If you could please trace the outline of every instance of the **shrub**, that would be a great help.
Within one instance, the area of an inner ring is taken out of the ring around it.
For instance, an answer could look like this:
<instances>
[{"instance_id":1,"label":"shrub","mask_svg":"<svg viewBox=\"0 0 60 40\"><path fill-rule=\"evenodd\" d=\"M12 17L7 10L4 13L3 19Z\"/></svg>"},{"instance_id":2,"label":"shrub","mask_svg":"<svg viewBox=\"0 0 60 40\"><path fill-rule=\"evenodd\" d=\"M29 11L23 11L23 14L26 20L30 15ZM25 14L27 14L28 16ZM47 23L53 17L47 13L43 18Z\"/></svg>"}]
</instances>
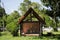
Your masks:
<instances>
[{"instance_id":1,"label":"shrub","mask_svg":"<svg viewBox=\"0 0 60 40\"><path fill-rule=\"evenodd\" d=\"M7 25L6 27L9 32L12 32L10 33L14 36L17 36L18 34L18 28L20 27L16 27L19 25L15 24L18 22L14 21L8 24Z\"/></svg>"}]
</instances>

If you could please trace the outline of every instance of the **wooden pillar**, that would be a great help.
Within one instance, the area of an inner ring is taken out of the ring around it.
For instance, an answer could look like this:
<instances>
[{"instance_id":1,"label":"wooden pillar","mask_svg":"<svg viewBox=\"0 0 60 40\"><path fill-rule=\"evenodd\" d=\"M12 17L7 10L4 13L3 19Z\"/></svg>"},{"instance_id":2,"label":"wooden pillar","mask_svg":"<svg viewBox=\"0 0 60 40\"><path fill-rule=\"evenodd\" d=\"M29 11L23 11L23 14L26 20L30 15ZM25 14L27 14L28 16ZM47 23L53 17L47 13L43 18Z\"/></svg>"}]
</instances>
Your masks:
<instances>
[{"instance_id":1,"label":"wooden pillar","mask_svg":"<svg viewBox=\"0 0 60 40\"><path fill-rule=\"evenodd\" d=\"M41 34L41 29L39 25L39 37ZM40 26L40 23L39 24Z\"/></svg>"},{"instance_id":2,"label":"wooden pillar","mask_svg":"<svg viewBox=\"0 0 60 40\"><path fill-rule=\"evenodd\" d=\"M40 31L39 36L42 36L42 23L40 21L39 25L40 23Z\"/></svg>"}]
</instances>

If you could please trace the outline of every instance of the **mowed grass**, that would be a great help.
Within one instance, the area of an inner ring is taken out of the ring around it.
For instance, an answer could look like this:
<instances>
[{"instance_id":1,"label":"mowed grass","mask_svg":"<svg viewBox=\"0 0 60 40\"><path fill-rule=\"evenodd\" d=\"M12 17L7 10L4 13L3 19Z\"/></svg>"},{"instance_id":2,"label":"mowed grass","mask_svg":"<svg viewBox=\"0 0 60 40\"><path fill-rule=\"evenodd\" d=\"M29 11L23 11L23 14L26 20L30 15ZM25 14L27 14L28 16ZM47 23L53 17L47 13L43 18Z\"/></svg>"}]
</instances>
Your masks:
<instances>
[{"instance_id":1,"label":"mowed grass","mask_svg":"<svg viewBox=\"0 0 60 40\"><path fill-rule=\"evenodd\" d=\"M10 32L3 32L1 34L3 35L0 36L0 40L60 40L51 36L51 37L40 36L42 37L32 36L21 36L13 37Z\"/></svg>"}]
</instances>

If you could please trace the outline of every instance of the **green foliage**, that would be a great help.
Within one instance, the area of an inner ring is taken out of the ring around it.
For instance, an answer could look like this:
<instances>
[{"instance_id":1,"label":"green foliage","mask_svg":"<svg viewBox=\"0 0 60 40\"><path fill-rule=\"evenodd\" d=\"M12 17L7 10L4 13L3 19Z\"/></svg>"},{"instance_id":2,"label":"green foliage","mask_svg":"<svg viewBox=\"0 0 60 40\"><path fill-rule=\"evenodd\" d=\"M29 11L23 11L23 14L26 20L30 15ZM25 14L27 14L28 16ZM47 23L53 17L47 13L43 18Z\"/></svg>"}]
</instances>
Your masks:
<instances>
[{"instance_id":1,"label":"green foliage","mask_svg":"<svg viewBox=\"0 0 60 40\"><path fill-rule=\"evenodd\" d=\"M6 15L5 10L4 8L0 7L0 27L3 27L3 21L5 21L4 15L5 16Z\"/></svg>"},{"instance_id":2,"label":"green foliage","mask_svg":"<svg viewBox=\"0 0 60 40\"><path fill-rule=\"evenodd\" d=\"M6 27L7 29L8 30L11 32L13 32L17 26L16 23L17 22L12 22L8 24L7 25Z\"/></svg>"},{"instance_id":3,"label":"green foliage","mask_svg":"<svg viewBox=\"0 0 60 40\"><path fill-rule=\"evenodd\" d=\"M58 27L60 27L60 21L58 24Z\"/></svg>"},{"instance_id":4,"label":"green foliage","mask_svg":"<svg viewBox=\"0 0 60 40\"><path fill-rule=\"evenodd\" d=\"M23 3L20 4L19 10L20 10L23 16L25 12L31 7L34 9L38 9L38 11L41 6L40 4L35 2L31 2L30 0L24 0Z\"/></svg>"},{"instance_id":5,"label":"green foliage","mask_svg":"<svg viewBox=\"0 0 60 40\"><path fill-rule=\"evenodd\" d=\"M7 15L6 24L7 24L6 27L8 31L10 31L14 36L15 31L16 33L18 29L19 28L17 22L18 24L19 16L20 16L18 12L16 11L12 12L8 17Z\"/></svg>"},{"instance_id":6,"label":"green foliage","mask_svg":"<svg viewBox=\"0 0 60 40\"><path fill-rule=\"evenodd\" d=\"M5 9L4 8L0 8L0 13L4 13L5 11Z\"/></svg>"},{"instance_id":7,"label":"green foliage","mask_svg":"<svg viewBox=\"0 0 60 40\"><path fill-rule=\"evenodd\" d=\"M9 24L9 23L14 21L14 19L16 19L20 16L18 12L16 11L15 11L9 15L6 20L7 24Z\"/></svg>"},{"instance_id":8,"label":"green foliage","mask_svg":"<svg viewBox=\"0 0 60 40\"><path fill-rule=\"evenodd\" d=\"M6 15L5 10L4 8L0 7L0 17L3 17L3 15Z\"/></svg>"},{"instance_id":9,"label":"green foliage","mask_svg":"<svg viewBox=\"0 0 60 40\"><path fill-rule=\"evenodd\" d=\"M6 25L7 30L10 31L14 36L15 31L16 33L18 29L19 28L17 22L18 24L18 19L13 20L15 21L9 23L9 24Z\"/></svg>"},{"instance_id":10,"label":"green foliage","mask_svg":"<svg viewBox=\"0 0 60 40\"><path fill-rule=\"evenodd\" d=\"M58 25L58 21L57 17L60 17L60 0L40 0L43 2L44 6L49 7L53 10L46 10L46 14L53 18L55 22L53 24L55 25L52 27L55 27L53 28L57 30Z\"/></svg>"},{"instance_id":11,"label":"green foliage","mask_svg":"<svg viewBox=\"0 0 60 40\"><path fill-rule=\"evenodd\" d=\"M51 17L44 13L46 12L43 10L41 11L37 9L35 9L35 10L43 20L45 20L46 25L47 27L51 26L54 27L54 19L50 19Z\"/></svg>"},{"instance_id":12,"label":"green foliage","mask_svg":"<svg viewBox=\"0 0 60 40\"><path fill-rule=\"evenodd\" d=\"M1 24L2 20L0 17L0 27L2 26L2 22Z\"/></svg>"}]
</instances>

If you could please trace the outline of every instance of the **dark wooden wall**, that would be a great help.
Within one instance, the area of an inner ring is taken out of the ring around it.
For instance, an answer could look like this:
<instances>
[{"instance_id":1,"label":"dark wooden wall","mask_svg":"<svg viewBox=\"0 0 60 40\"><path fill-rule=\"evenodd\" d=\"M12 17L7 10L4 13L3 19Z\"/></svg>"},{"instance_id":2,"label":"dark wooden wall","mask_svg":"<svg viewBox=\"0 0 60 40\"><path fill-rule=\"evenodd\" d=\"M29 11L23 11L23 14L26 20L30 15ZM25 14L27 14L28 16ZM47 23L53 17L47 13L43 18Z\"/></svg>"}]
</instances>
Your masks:
<instances>
[{"instance_id":1,"label":"dark wooden wall","mask_svg":"<svg viewBox=\"0 0 60 40\"><path fill-rule=\"evenodd\" d=\"M40 26L39 22L23 22L22 25L22 33L27 34L39 34L40 30Z\"/></svg>"}]
</instances>

